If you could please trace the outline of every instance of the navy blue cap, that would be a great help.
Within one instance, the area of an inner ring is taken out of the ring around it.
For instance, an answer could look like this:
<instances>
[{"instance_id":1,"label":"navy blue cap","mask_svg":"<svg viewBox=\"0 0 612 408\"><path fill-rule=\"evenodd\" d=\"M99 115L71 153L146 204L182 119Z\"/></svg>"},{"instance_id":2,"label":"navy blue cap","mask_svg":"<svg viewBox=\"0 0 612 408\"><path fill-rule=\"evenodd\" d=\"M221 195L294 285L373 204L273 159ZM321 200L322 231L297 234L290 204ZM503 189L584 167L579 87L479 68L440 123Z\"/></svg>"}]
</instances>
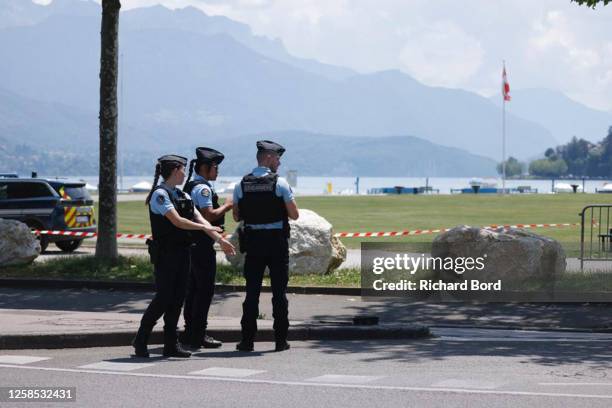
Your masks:
<instances>
[{"instance_id":1,"label":"navy blue cap","mask_svg":"<svg viewBox=\"0 0 612 408\"><path fill-rule=\"evenodd\" d=\"M158 162L162 163L165 162L175 162L187 167L187 163L188 159L182 156L171 154L169 155L165 155L158 158Z\"/></svg>"},{"instance_id":2,"label":"navy blue cap","mask_svg":"<svg viewBox=\"0 0 612 408\"><path fill-rule=\"evenodd\" d=\"M210 163L220 164L224 159L224 155L220 152L214 149L206 147L197 147L196 150L197 161L201 163L205 163L209 164Z\"/></svg>"},{"instance_id":3,"label":"navy blue cap","mask_svg":"<svg viewBox=\"0 0 612 408\"><path fill-rule=\"evenodd\" d=\"M285 148L281 145L275 142L267 140L261 140L256 142L256 144L258 151L270 151L276 153L280 156L285 152Z\"/></svg>"}]
</instances>

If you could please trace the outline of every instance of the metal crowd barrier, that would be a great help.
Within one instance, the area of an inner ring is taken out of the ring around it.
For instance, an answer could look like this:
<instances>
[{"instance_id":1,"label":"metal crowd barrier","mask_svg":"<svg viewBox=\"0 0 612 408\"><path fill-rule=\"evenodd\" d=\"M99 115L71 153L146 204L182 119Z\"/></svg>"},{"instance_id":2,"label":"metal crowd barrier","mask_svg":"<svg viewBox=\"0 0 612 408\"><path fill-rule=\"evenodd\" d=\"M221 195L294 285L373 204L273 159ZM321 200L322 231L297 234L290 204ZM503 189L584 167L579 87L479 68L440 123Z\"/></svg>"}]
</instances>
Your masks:
<instances>
[{"instance_id":1,"label":"metal crowd barrier","mask_svg":"<svg viewBox=\"0 0 612 408\"><path fill-rule=\"evenodd\" d=\"M585 261L612 261L612 229L610 225L612 205L589 205L584 207L580 214L581 220L580 253L580 260L581 272L583 269Z\"/></svg>"}]
</instances>

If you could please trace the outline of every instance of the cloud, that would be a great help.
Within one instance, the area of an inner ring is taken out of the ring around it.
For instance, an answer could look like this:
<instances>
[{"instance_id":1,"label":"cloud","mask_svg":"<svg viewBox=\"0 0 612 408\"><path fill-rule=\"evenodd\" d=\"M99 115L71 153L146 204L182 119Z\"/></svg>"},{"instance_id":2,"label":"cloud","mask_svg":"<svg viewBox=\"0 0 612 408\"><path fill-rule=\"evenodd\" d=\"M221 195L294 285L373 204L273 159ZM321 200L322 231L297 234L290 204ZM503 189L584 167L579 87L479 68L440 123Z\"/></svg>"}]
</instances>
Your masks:
<instances>
[{"instance_id":1,"label":"cloud","mask_svg":"<svg viewBox=\"0 0 612 408\"><path fill-rule=\"evenodd\" d=\"M502 59L507 61L509 79L513 88L546 88L557 89L588 105L612 111L612 23L612 5L594 10L563 0L435 0L141 0L122 0L123 10L160 3L171 8L194 6L209 14L226 16L249 25L255 34L281 39L289 52L299 57L316 59L326 63L349 67L360 72L393 69L400 69L427 84L459 87L481 93L499 92Z\"/></svg>"},{"instance_id":2,"label":"cloud","mask_svg":"<svg viewBox=\"0 0 612 408\"><path fill-rule=\"evenodd\" d=\"M453 22L443 21L414 29L406 33L407 41L400 51L399 59L408 72L417 79L430 85L457 86L464 83L476 73L482 64L483 58L485 53L479 41L467 34Z\"/></svg>"}]
</instances>

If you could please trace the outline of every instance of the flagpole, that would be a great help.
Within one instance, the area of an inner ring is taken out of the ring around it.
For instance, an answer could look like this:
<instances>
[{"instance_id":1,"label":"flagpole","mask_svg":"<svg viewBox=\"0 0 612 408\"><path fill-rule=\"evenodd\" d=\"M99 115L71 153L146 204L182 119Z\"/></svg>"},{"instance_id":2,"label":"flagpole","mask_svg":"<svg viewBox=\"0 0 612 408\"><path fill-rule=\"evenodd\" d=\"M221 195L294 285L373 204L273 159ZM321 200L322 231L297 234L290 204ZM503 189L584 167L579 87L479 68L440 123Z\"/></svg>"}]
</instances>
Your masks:
<instances>
[{"instance_id":1,"label":"flagpole","mask_svg":"<svg viewBox=\"0 0 612 408\"><path fill-rule=\"evenodd\" d=\"M502 111L502 194L505 194L506 170L506 154L505 150L506 146L506 136L505 113L505 109L506 99L504 91L502 91L503 106ZM505 59L503 62L503 71L505 75ZM505 77L504 80L505 82Z\"/></svg>"},{"instance_id":2,"label":"flagpole","mask_svg":"<svg viewBox=\"0 0 612 408\"><path fill-rule=\"evenodd\" d=\"M502 194L505 194L506 169L506 154L505 150L506 146L506 139L505 110L505 106L506 102L505 97L503 101L502 118Z\"/></svg>"}]
</instances>

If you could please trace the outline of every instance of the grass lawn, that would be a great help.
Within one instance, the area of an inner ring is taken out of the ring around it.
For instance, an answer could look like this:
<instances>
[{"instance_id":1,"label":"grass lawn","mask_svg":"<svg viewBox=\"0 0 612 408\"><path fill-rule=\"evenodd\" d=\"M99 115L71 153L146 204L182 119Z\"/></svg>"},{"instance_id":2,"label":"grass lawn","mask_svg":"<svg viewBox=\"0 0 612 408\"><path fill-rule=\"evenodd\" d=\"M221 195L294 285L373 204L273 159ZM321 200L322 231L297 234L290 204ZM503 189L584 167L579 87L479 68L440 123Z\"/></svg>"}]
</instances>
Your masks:
<instances>
[{"instance_id":1,"label":"grass lawn","mask_svg":"<svg viewBox=\"0 0 612 408\"><path fill-rule=\"evenodd\" d=\"M326 218L333 225L336 232L393 231L450 227L462 224L477 226L494 224L539 223L576 223L580 221L578 214L586 204L612 204L612 197L596 194L538 194L505 196L489 195L411 195L389 196L333 196L297 197L299 208L311 209ZM150 232L148 213L142 202L120 202L118 210L120 232L133 233ZM536 233L558 239L568 250L575 251L579 242L579 227L536 229ZM382 238L347 238L342 241L348 248L358 248L361 242L430 242L435 235L422 235L416 237ZM229 213L226 218L228 231L233 231L235 224Z\"/></svg>"},{"instance_id":2,"label":"grass lawn","mask_svg":"<svg viewBox=\"0 0 612 408\"><path fill-rule=\"evenodd\" d=\"M98 261L92 256L80 256L78 257L62 258L21 266L0 268L0 277L9 278L33 278L120 281L153 282L153 269L147 258L138 256L127 257L121 256L117 265L111 265L103 261ZM584 292L612 291L612 274L604 272L583 273L568 273L560 277L556 283L556 290ZM289 286L306 286L349 287L358 288L361 284L361 278L359 269L339 269L328 275L311 274L307 275L291 275L289 281ZM216 283L236 285L245 285L241 272L228 265L218 265ZM397 279L389 278L385 275L386 281L393 281L401 279L434 278L430 273L408 276L398 275ZM264 280L264 286L270 286L270 278L266 276ZM538 287L542 282L536 282ZM526 288L524 283L520 288Z\"/></svg>"},{"instance_id":3,"label":"grass lawn","mask_svg":"<svg viewBox=\"0 0 612 408\"><path fill-rule=\"evenodd\" d=\"M38 262L25 266L17 266L0 268L0 277L9 278L35 278L58 279L93 280L108 280L146 282L153 282L153 268L149 261L148 257L133 256L127 257L121 256L117 265L111 265L103 261L98 261L92 256L77 256L79 257L61 258L55 259L44 262ZM289 286L323 286L360 287L360 271L356 269L342 269L328 275L320 275L316 274L306 275L290 276ZM217 283L236 285L244 285L245 283L242 273L227 265L217 265ZM264 285L270 286L269 276L264 278Z\"/></svg>"}]
</instances>

